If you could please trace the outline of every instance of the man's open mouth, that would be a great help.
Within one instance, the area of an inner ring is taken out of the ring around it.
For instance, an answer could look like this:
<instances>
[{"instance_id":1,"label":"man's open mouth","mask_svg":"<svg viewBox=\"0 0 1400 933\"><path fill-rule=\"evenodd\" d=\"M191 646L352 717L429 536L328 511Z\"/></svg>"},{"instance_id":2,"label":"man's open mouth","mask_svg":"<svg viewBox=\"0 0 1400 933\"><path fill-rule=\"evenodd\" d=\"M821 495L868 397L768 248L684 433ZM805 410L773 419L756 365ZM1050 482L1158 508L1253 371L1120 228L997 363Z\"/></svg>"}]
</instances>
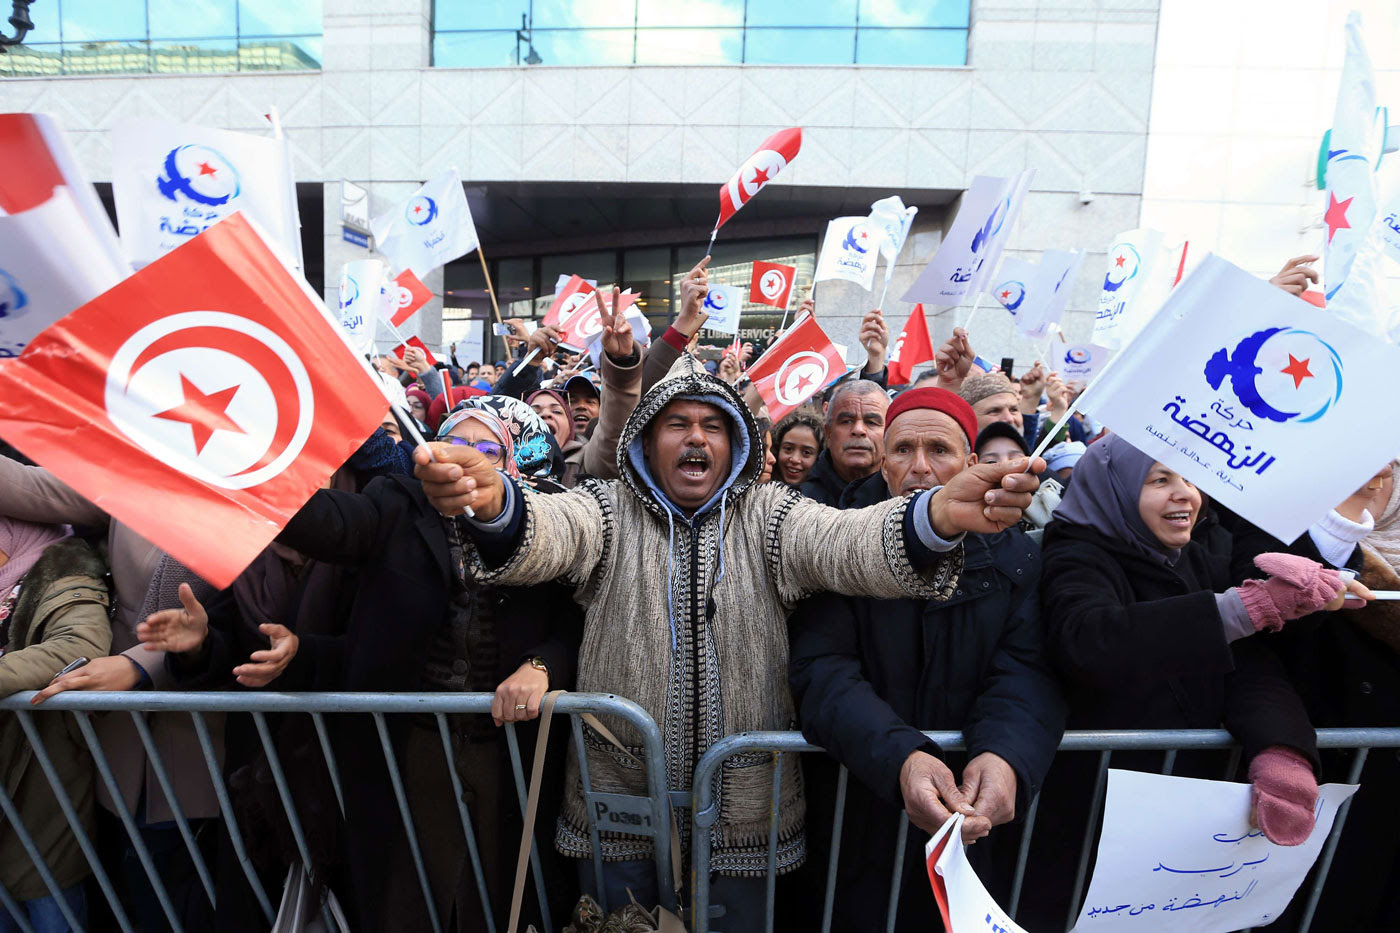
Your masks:
<instances>
[{"instance_id":1,"label":"man's open mouth","mask_svg":"<svg viewBox=\"0 0 1400 933\"><path fill-rule=\"evenodd\" d=\"M704 476L710 467L710 457L697 453L684 456L680 461L678 466L683 475L692 479L698 479Z\"/></svg>"}]
</instances>

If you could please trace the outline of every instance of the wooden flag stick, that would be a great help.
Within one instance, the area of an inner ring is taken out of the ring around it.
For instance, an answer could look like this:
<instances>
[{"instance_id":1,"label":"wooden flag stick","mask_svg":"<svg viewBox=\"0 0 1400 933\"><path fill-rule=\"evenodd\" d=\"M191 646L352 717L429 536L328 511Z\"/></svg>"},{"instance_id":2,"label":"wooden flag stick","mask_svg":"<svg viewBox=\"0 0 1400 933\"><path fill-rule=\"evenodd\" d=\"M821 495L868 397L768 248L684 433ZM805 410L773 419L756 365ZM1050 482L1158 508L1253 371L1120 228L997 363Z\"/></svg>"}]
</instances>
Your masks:
<instances>
[{"instance_id":1,"label":"wooden flag stick","mask_svg":"<svg viewBox=\"0 0 1400 933\"><path fill-rule=\"evenodd\" d=\"M963 326L967 330L970 335L971 332L971 324L979 308L985 293L979 289L974 304Z\"/></svg>"},{"instance_id":2,"label":"wooden flag stick","mask_svg":"<svg viewBox=\"0 0 1400 933\"><path fill-rule=\"evenodd\" d=\"M503 321L498 306L497 299L484 255L479 243L476 249L481 265L492 307L497 323L503 325Z\"/></svg>"}]
</instances>

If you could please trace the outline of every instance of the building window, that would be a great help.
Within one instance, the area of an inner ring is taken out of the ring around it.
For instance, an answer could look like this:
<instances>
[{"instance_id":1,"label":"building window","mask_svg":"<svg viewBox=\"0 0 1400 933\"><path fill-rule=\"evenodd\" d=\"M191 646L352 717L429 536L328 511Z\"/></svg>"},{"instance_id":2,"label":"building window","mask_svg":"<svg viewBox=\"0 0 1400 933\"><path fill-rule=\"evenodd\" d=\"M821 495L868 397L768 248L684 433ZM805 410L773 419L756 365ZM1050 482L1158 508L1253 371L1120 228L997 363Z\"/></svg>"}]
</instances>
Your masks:
<instances>
[{"instance_id":1,"label":"building window","mask_svg":"<svg viewBox=\"0 0 1400 933\"><path fill-rule=\"evenodd\" d=\"M0 75L21 76L163 73L172 74L315 70L320 69L322 34L322 0L184 0L47 0L30 11L36 27L23 44L0 56Z\"/></svg>"},{"instance_id":2,"label":"building window","mask_svg":"<svg viewBox=\"0 0 1400 933\"><path fill-rule=\"evenodd\" d=\"M520 64L597 65L640 64L865 64L921 66L965 66L971 0L824 0L816 5L806 0L708 0L703 4L678 3L673 0L617 0L608 4L579 5L571 0L434 0L433 64L442 67L497 67Z\"/></svg>"}]
</instances>

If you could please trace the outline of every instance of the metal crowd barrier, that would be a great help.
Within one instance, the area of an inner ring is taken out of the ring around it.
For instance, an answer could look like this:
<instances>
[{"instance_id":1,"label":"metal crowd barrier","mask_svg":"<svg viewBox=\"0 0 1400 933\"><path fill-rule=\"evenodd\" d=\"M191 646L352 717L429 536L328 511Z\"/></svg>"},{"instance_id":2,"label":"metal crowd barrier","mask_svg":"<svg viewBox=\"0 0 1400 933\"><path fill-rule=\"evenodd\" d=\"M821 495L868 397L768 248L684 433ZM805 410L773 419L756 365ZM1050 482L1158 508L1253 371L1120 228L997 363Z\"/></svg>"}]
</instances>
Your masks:
<instances>
[{"instance_id":1,"label":"metal crowd barrier","mask_svg":"<svg viewBox=\"0 0 1400 933\"><path fill-rule=\"evenodd\" d=\"M172 930L183 933L182 923L138 829L135 816L126 808L94 728L91 713L131 716L210 904L217 907L213 877L178 800L144 714L154 712L191 716L231 845L262 912L271 924L280 892L266 890L248 854L205 716L216 713L250 713L304 869L313 872L310 851L266 717L270 712L310 715L343 817L342 783L324 718L328 714L367 713L373 720L434 933L441 933L450 919L438 915L385 716L410 714L434 716L440 734L475 881L483 907L484 929L495 933L498 926L455 761L447 715L490 714L492 694L394 694L202 692L64 692L35 707L28 702L34 693L20 693L0 700L0 711L15 714L120 930L133 933L133 922L59 778L54 763L35 726L35 716L73 715L96 766ZM671 832L660 728L635 702L611 695L568 693L560 697L553 712L570 717L585 797L600 905L608 909L603 883L598 814L622 809L651 816L622 831L652 837L658 882L664 906L675 910L669 853ZM644 739L643 757L649 793L645 798L595 792L591 786L582 733L581 712L614 716L630 724ZM61 895L59 887L8 792L0 784L0 824L13 829L73 931L86 932ZM514 725L504 726L519 807L525 808L527 784ZM545 929L553 931L538 851L531 851L532 875ZM22 906L0 885L0 902L24 933L34 933ZM321 917L331 933L340 927L325 909ZM501 871L508 872L514 859L505 859Z\"/></svg>"},{"instance_id":2,"label":"metal crowd barrier","mask_svg":"<svg viewBox=\"0 0 1400 933\"><path fill-rule=\"evenodd\" d=\"M795 732L751 732L730 735L711 746L697 766L693 784L691 884L693 933L708 933L710 894L710 829L721 815L716 791L723 761L740 754L771 753L773 773L766 879L766 929L772 933L774 924L778 811L781 789L781 755L824 751ZM1091 830L1100 812L1105 794L1107 773L1113 751L1164 751L1163 775L1172 773L1177 751L1211 749L1232 750L1223 776L1230 780L1237 770L1241 749L1224 730L1072 731L1064 735L1059 751L1099 751L1098 776L1087 818ZM1400 748L1400 728L1318 729L1318 749L1354 749L1347 783L1358 782L1370 748ZM849 772L843 765L839 770L821 927L823 933L831 929ZM1350 799L1342 803L1313 873L1296 933L1308 933L1350 806ZM1040 797L1035 798L1026 812L1007 912L1015 920ZM908 817L901 811L886 918L886 931L894 933L907 838ZM1095 835L1088 831L1078 856L1077 869L1065 931L1077 921ZM926 732L927 736L944 751L965 751L960 732Z\"/></svg>"}]
</instances>

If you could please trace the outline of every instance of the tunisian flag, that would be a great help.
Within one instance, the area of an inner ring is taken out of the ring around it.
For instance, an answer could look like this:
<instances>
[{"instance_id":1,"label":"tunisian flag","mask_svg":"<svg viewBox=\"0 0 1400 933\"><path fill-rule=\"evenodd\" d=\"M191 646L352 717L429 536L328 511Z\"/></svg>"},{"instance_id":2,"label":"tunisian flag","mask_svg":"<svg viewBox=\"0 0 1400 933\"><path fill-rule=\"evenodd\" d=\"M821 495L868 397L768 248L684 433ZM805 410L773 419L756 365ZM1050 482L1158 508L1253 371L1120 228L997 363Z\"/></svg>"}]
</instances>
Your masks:
<instances>
[{"instance_id":1,"label":"tunisian flag","mask_svg":"<svg viewBox=\"0 0 1400 933\"><path fill-rule=\"evenodd\" d=\"M558 327L572 315L575 311L586 303L591 303L594 287L577 275L571 275L562 288L558 289L551 305L541 322L541 326Z\"/></svg>"},{"instance_id":2,"label":"tunisian flag","mask_svg":"<svg viewBox=\"0 0 1400 933\"><path fill-rule=\"evenodd\" d=\"M747 371L765 403L774 422L801 405L829 384L845 374L846 365L840 353L812 316L807 315L782 335Z\"/></svg>"},{"instance_id":3,"label":"tunisian flag","mask_svg":"<svg viewBox=\"0 0 1400 933\"><path fill-rule=\"evenodd\" d=\"M269 543L313 493L379 425L388 406L379 388L311 289L284 264L248 220L237 213L150 264L46 329L15 359L0 366L0 435L76 490L216 586L225 588Z\"/></svg>"},{"instance_id":4,"label":"tunisian flag","mask_svg":"<svg viewBox=\"0 0 1400 933\"><path fill-rule=\"evenodd\" d=\"M922 304L917 304L911 313L893 346L888 359L887 381L890 386L905 385L911 380L914 367L933 360L934 353Z\"/></svg>"},{"instance_id":5,"label":"tunisian flag","mask_svg":"<svg viewBox=\"0 0 1400 933\"><path fill-rule=\"evenodd\" d=\"M392 300L389 305L391 313L390 324L395 327L400 325L431 300L433 294L411 269L406 269L394 278L390 291Z\"/></svg>"},{"instance_id":6,"label":"tunisian flag","mask_svg":"<svg viewBox=\"0 0 1400 933\"><path fill-rule=\"evenodd\" d=\"M715 226L715 232L765 186L775 175L795 158L801 148L802 132L799 126L778 131L764 140L751 156L743 163L727 183L719 189L720 213Z\"/></svg>"},{"instance_id":7,"label":"tunisian flag","mask_svg":"<svg viewBox=\"0 0 1400 933\"><path fill-rule=\"evenodd\" d=\"M793 266L762 261L754 261L753 265L749 301L783 309L787 309L797 269Z\"/></svg>"}]
</instances>

